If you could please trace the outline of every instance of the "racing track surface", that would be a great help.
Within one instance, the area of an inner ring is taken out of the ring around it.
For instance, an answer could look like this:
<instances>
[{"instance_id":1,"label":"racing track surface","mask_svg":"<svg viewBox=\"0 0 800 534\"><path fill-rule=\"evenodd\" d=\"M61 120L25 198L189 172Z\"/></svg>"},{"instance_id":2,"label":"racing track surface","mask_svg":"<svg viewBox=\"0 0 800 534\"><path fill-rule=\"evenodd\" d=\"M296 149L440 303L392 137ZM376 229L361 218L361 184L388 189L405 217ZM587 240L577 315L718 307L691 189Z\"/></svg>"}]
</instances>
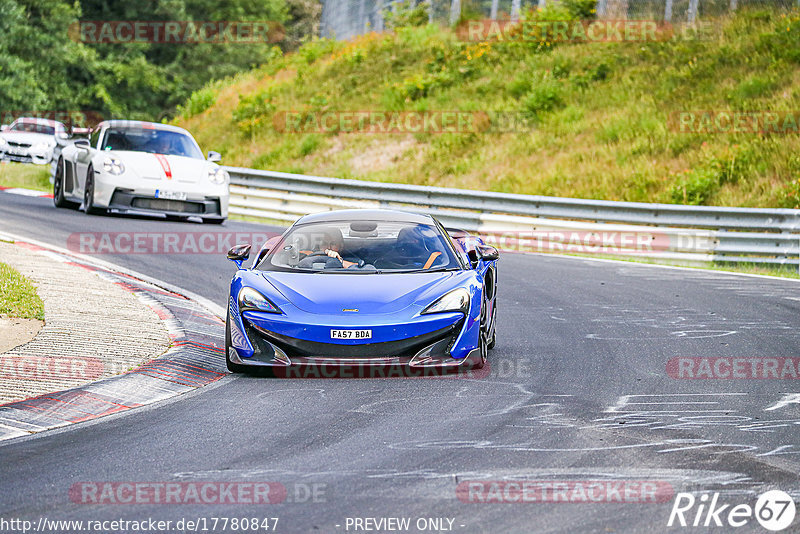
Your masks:
<instances>
[{"instance_id":1,"label":"racing track surface","mask_svg":"<svg viewBox=\"0 0 800 534\"><path fill-rule=\"evenodd\" d=\"M669 358L680 356L799 356L800 286L797 282L568 258L504 254L500 264L498 344L489 359L494 371L487 377L470 379L280 380L233 376L173 401L0 445L0 517L63 519L279 517L279 532L345 532L346 517L411 517L452 517L455 532L664 532L672 504L500 504L462 503L456 497L457 483L470 480L642 480L666 482L677 491L719 491L721 503L753 503L755 494L777 487L798 498L800 403L789 395L798 388L793 380L675 380L664 371ZM293 502L295 493L316 483L323 492L316 503L294 502L258 507L243 505L88 505L71 503L67 492L73 483L88 481L209 481L283 482ZM262 231L264 227L234 221L221 228L132 217L87 217L83 213L54 209L51 200L0 193L0 229L64 247L69 233L84 231ZM224 307L233 266L220 255L117 255L102 258L199 293ZM754 522L741 531L762 531ZM713 531L701 527L677 531Z\"/></svg>"}]
</instances>

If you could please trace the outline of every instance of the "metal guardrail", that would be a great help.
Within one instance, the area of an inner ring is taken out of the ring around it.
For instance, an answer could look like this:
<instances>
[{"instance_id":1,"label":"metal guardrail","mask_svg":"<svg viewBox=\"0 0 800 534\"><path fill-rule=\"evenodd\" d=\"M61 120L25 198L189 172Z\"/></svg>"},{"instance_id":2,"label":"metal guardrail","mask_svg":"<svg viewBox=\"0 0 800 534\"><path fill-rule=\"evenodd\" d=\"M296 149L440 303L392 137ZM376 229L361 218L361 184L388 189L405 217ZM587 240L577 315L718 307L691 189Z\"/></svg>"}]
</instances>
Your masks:
<instances>
[{"instance_id":1,"label":"metal guardrail","mask_svg":"<svg viewBox=\"0 0 800 534\"><path fill-rule=\"evenodd\" d=\"M320 177L233 167L226 167L231 176L231 213L290 222L307 213L346 208L381 207L399 207L406 210L435 215L445 224L488 235L508 248L508 234L515 234L513 249L553 252L581 252L589 249L590 234L606 236L617 232L651 236L650 247L616 242L613 247L600 247L599 253L680 259L690 262L720 262L800 265L800 210L787 209L738 208L639 203L524 195Z\"/></svg>"}]
</instances>

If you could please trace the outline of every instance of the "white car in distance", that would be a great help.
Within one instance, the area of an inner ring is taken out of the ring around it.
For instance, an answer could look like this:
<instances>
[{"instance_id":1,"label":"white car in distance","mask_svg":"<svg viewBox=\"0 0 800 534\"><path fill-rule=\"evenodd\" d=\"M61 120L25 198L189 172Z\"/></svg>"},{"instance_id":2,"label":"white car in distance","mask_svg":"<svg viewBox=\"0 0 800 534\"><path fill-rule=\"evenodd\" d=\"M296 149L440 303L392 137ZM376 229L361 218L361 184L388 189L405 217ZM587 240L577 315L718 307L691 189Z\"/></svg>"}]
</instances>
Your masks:
<instances>
[{"instance_id":1,"label":"white car in distance","mask_svg":"<svg viewBox=\"0 0 800 534\"><path fill-rule=\"evenodd\" d=\"M198 144L188 131L175 126L140 121L110 120L98 124L91 132L89 139L79 139L63 148L55 169L54 181L54 202L56 206L77 208L81 203L86 214L96 214L110 210L126 212L142 212L165 215L169 219L184 220L190 217L200 217L204 223L220 224L227 218L229 197L229 174L216 163L222 158L215 152L209 152L206 159Z\"/></svg>"},{"instance_id":2,"label":"white car in distance","mask_svg":"<svg viewBox=\"0 0 800 534\"><path fill-rule=\"evenodd\" d=\"M57 121L46 119L30 117L22 117L15 120L9 125L0 126L0 160L38 164L43 165L51 162L58 137L66 139L68 135L65 125Z\"/></svg>"}]
</instances>

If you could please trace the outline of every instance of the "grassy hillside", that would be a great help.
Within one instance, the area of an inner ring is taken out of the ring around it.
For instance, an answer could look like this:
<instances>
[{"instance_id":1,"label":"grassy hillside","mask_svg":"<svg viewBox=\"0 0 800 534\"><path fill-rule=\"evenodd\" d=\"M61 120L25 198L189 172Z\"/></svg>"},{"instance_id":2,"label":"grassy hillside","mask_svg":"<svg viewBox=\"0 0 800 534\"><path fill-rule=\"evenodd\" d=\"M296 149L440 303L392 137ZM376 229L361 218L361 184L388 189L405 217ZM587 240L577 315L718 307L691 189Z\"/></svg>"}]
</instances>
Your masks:
<instances>
[{"instance_id":1,"label":"grassy hillside","mask_svg":"<svg viewBox=\"0 0 800 534\"><path fill-rule=\"evenodd\" d=\"M701 110L767 110L800 112L800 12L744 11L732 18L716 21L717 29L705 40L687 36L656 42L563 44L550 41L465 43L451 30L434 27L398 28L394 33L366 35L345 44L321 40L306 43L296 54L276 57L259 69L213 85L193 94L176 122L193 131L204 148L222 151L226 164L330 176L521 193L633 201L800 208L800 134L681 134L667 124L671 113ZM310 112L333 110L414 110L519 111L536 125L525 133L414 134L282 133L275 126L284 111ZM577 12L544 11L531 16L556 20L579 16Z\"/></svg>"}]
</instances>

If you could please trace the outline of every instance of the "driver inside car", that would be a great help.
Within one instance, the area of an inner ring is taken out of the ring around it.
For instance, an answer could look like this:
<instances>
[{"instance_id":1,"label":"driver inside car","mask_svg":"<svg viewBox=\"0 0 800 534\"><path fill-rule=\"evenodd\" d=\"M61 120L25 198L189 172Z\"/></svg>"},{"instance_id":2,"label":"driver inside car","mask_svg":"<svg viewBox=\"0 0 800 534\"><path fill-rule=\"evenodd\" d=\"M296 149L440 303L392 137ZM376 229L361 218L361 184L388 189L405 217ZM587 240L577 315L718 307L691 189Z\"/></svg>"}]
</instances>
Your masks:
<instances>
[{"instance_id":1,"label":"driver inside car","mask_svg":"<svg viewBox=\"0 0 800 534\"><path fill-rule=\"evenodd\" d=\"M162 135L158 135L155 139L150 141L149 146L149 151L155 154L159 154L166 155L171 153L171 144L169 138Z\"/></svg>"},{"instance_id":2,"label":"driver inside car","mask_svg":"<svg viewBox=\"0 0 800 534\"><path fill-rule=\"evenodd\" d=\"M306 256L300 261L300 266L308 268L316 262L319 262L319 256L326 256L332 260L325 261L325 267L339 267L336 263L337 259L343 268L349 268L355 266L361 266L365 263L362 259L346 254L343 258L342 253L344 249L344 240L340 231L335 228L329 228L325 232L313 251L299 251Z\"/></svg>"}]
</instances>

